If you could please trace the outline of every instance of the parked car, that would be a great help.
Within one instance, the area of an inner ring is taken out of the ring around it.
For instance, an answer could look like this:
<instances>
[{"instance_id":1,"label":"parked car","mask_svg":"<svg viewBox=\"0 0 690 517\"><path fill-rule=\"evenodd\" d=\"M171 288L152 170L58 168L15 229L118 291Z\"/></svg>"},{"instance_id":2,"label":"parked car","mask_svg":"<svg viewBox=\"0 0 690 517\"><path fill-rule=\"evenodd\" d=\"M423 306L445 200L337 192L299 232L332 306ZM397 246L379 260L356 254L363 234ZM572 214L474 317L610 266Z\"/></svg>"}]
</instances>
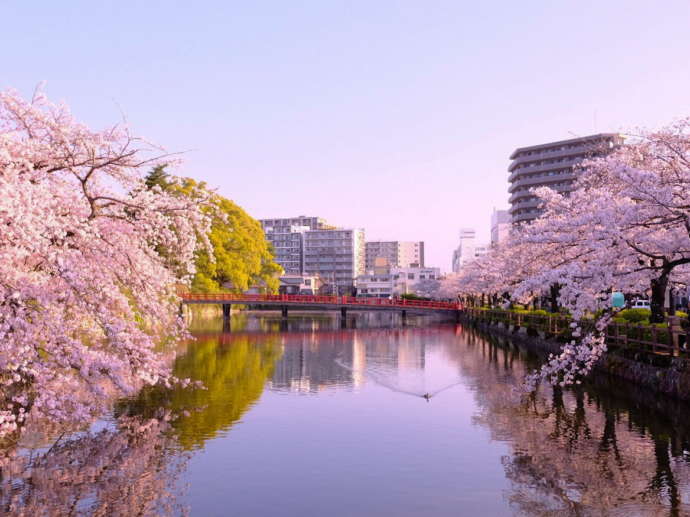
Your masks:
<instances>
[{"instance_id":1,"label":"parked car","mask_svg":"<svg viewBox=\"0 0 690 517\"><path fill-rule=\"evenodd\" d=\"M650 303L649 300L635 300L632 304L631 308L640 309L651 309Z\"/></svg>"}]
</instances>

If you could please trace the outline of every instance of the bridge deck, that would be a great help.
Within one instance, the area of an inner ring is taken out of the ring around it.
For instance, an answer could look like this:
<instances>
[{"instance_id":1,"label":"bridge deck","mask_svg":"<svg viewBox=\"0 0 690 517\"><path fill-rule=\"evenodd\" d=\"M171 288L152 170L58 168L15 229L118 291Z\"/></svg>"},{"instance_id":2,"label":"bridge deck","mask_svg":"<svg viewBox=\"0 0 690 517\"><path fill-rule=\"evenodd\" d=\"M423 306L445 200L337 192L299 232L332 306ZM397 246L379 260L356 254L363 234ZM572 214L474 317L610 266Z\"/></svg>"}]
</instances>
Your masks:
<instances>
[{"instance_id":1,"label":"bridge deck","mask_svg":"<svg viewBox=\"0 0 690 517\"><path fill-rule=\"evenodd\" d=\"M273 306L280 307L289 307L297 309L324 310L336 310L344 308L350 310L402 310L425 311L456 311L461 308L460 304L450 302L415 300L378 298L362 298L343 296L293 295L243 294L219 293L210 293L196 294L188 293L182 295L183 303L192 304L213 304L234 305L232 304Z\"/></svg>"}]
</instances>

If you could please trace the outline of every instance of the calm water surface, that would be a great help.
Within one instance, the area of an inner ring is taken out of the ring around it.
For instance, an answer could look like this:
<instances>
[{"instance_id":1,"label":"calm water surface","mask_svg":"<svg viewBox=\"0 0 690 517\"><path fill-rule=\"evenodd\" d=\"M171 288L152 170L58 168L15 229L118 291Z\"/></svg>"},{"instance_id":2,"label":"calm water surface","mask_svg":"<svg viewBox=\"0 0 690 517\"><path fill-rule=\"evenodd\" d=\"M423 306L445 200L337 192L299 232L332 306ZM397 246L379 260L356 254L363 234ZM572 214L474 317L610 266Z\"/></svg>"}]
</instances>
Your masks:
<instances>
[{"instance_id":1,"label":"calm water surface","mask_svg":"<svg viewBox=\"0 0 690 517\"><path fill-rule=\"evenodd\" d=\"M686 406L634 391L620 383L587 386L578 391L543 390L530 402L521 404L513 389L538 360L508 342L489 340L460 326L421 321L403 329L385 317L362 315L348 323L358 328L340 329L338 320L330 316L295 317L285 322L270 316L240 315L224 333L220 320L195 324L196 340L180 351L175 363L176 375L202 380L208 389L147 390L135 399L119 402L116 411L126 424L104 422L91 431L65 438L51 449L37 445L22 468L3 472L3 502L32 514L132 515L189 513L196 516L409 516L690 515L690 428Z\"/></svg>"}]
</instances>

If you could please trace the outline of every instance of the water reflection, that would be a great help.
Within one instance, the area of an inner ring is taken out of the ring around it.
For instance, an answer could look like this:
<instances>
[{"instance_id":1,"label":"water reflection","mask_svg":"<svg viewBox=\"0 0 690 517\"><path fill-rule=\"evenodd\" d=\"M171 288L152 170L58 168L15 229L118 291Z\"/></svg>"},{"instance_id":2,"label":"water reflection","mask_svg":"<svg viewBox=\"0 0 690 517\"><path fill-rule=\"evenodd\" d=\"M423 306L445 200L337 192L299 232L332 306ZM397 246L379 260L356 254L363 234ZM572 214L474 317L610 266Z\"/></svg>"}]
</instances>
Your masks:
<instances>
[{"instance_id":1,"label":"water reflection","mask_svg":"<svg viewBox=\"0 0 690 517\"><path fill-rule=\"evenodd\" d=\"M398 382L403 378L424 380L427 342L432 342L439 336L447 333L447 326L410 329L380 329L334 330L307 334L299 332L281 334L283 355L277 364L269 385L271 390L313 393L329 388L359 388L367 380L386 385L390 382Z\"/></svg>"},{"instance_id":2,"label":"water reflection","mask_svg":"<svg viewBox=\"0 0 690 517\"><path fill-rule=\"evenodd\" d=\"M102 429L76 434L58 441L49 447L36 450L5 451L0 463L3 472L0 481L0 507L5 515L57 516L62 515L102 515L115 516L180 514L185 512L185 506L179 502L180 488L177 481L186 464L187 456L176 451L174 442L166 432L169 428L169 414L150 419L134 418L123 419L116 425L109 425Z\"/></svg>"},{"instance_id":3,"label":"water reflection","mask_svg":"<svg viewBox=\"0 0 690 517\"><path fill-rule=\"evenodd\" d=\"M464 375L471 379L480 408L476 421L490 429L495 439L510 442L513 453L502 460L511 489L506 496L516 513L527 515L688 515L690 498L689 427L685 419L668 422L668 415L687 415L686 405L668 401L662 402L615 381L601 381L576 390L544 389L525 404L506 404L512 399L514 382L523 374L530 359L525 352L506 342L489 341L470 335L467 344L486 350L481 354L458 354L454 356Z\"/></svg>"},{"instance_id":4,"label":"water reflection","mask_svg":"<svg viewBox=\"0 0 690 517\"><path fill-rule=\"evenodd\" d=\"M6 451L2 467L0 504L5 513L47 515L165 515L182 513L188 504L192 515L524 515L529 516L690 515L690 425L686 406L605 378L573 390L543 390L524 403L513 389L540 359L509 342L491 339L454 325L392 327L380 316L358 319L356 328L341 329L337 317L280 318L240 315L225 333L220 319L196 327L197 339L179 352L174 364L175 375L203 381L207 389L148 389L132 400L119 401L114 412L119 421L102 423L94 431L65 436L52 445ZM179 487L189 484L189 493L183 495ZM429 393L428 403L418 398Z\"/></svg>"},{"instance_id":5,"label":"water reflection","mask_svg":"<svg viewBox=\"0 0 690 517\"><path fill-rule=\"evenodd\" d=\"M231 427L260 396L267 380L272 375L275 363L280 356L279 335L198 333L196 340L188 345L187 350L174 361L173 373L179 378L188 378L203 383L204 389L157 387L143 390L135 399L122 401L116 408L116 415L147 415L164 407L178 417L171 425L176 438L184 449L200 448L208 440Z\"/></svg>"}]
</instances>

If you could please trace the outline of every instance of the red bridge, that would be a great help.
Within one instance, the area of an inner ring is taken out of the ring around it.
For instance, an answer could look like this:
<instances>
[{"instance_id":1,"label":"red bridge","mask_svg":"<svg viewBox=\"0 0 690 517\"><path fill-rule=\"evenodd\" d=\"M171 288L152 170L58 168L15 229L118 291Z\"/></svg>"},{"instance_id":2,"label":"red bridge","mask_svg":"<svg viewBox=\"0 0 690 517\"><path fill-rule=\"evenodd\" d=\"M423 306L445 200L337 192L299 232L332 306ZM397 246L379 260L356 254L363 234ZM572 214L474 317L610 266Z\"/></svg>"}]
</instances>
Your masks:
<instances>
[{"instance_id":1,"label":"red bridge","mask_svg":"<svg viewBox=\"0 0 690 517\"><path fill-rule=\"evenodd\" d=\"M452 302L379 298L363 298L344 296L294 295L211 293L197 294L187 293L181 295L184 304L219 304L223 306L224 316L229 317L231 305L244 305L262 308L279 308L285 318L289 309L300 310L340 310L343 317L348 310L373 311L371 310L401 311L404 319L408 312L439 312L457 315L458 311L462 308L460 304Z\"/></svg>"}]
</instances>

